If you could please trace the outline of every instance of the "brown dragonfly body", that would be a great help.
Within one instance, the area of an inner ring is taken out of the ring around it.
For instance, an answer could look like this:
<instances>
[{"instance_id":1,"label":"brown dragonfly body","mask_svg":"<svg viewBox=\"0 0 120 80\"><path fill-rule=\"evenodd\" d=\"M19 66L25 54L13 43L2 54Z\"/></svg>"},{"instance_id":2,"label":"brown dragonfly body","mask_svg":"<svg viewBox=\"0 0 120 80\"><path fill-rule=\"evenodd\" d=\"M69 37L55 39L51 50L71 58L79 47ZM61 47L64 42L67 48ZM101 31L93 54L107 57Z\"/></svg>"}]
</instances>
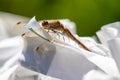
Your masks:
<instances>
[{"instance_id":1,"label":"brown dragonfly body","mask_svg":"<svg viewBox=\"0 0 120 80\"><path fill-rule=\"evenodd\" d=\"M63 24L62 24L57 20L51 21L51 22L44 20L46 21L42 21L42 27L47 30L48 30L49 33L49 30L53 31L54 33L61 34L66 34L68 36L77 43L85 49L85 50L90 51L86 46L73 35L70 31L70 30L64 27Z\"/></svg>"}]
</instances>

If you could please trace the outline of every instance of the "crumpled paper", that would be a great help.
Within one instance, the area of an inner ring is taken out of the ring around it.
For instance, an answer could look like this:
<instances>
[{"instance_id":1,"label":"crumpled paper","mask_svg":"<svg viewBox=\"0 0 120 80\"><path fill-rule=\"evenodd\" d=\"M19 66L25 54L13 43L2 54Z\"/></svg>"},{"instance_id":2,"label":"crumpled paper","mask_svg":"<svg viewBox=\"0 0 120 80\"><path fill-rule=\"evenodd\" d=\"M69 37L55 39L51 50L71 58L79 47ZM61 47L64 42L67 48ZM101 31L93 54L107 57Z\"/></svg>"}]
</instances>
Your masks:
<instances>
[{"instance_id":1,"label":"crumpled paper","mask_svg":"<svg viewBox=\"0 0 120 80\"><path fill-rule=\"evenodd\" d=\"M27 23L20 24L16 24L14 27L12 23L11 29L9 29L7 25L4 29L4 25L0 26L0 27L4 33L2 35L0 43L1 47L0 48L2 52L0 52L2 58L7 56L2 56L2 54L7 54L11 52L12 52L6 59L4 58L0 61L1 63L1 68L0 66L1 71L0 75L1 79L8 80L14 80L15 77L17 80L21 79L28 80L28 79L35 80L37 79L35 78L30 77L34 76L34 72L40 75L38 79L47 80L51 75L50 80L58 80L55 78L58 78L64 80L75 80L90 79L88 78L84 78L88 72L94 69L98 70L105 75L115 76L119 76L119 71L117 67L116 63L112 57L110 55L111 53L108 47L103 44L99 44L91 37L80 37L75 34L75 25L68 20L61 20L61 22L69 28L73 34L91 50L91 52L87 51L82 48L72 40L71 40L66 37L65 36L65 41L61 39L56 38L53 42L49 42L40 37L39 37L30 31L29 28L32 28L42 36L48 39L50 39L54 37L49 34L45 31L46 30L41 29L40 22L36 22L35 17L34 17ZM19 66L28 70L26 70L19 73L19 76L15 76L13 75L18 73L20 69ZM23 74L30 75L28 74L32 75L26 78ZM4 47L4 44L12 44L12 41L14 45L8 45ZM12 59L11 57L15 57L13 56L18 56L16 57ZM18 45L17 45L13 42L17 42ZM44 76L46 77L46 79L41 77ZM20 36L24 34L23 38ZM4 22L6 25L5 20L1 22ZM7 39L9 43L6 42ZM17 47L16 46L21 46L19 47L21 48ZM27 17L26 19L23 20L27 20ZM7 47L10 46L10 48ZM5 37L3 36L6 35ZM5 70L4 68L5 65ZM17 70L18 72L15 71ZM94 74L95 75L96 71ZM9 77L4 77L7 76Z\"/></svg>"},{"instance_id":2,"label":"crumpled paper","mask_svg":"<svg viewBox=\"0 0 120 80\"><path fill-rule=\"evenodd\" d=\"M114 22L116 23L112 23L102 26L101 30L100 30L97 32L96 33L98 38L103 45L107 46L107 47L110 51L111 53L110 54L113 59L114 59L118 69L119 72L120 70L120 63L119 59L120 55L120 49L119 51L120 45L120 37L119 39L120 35L119 37L120 31L120 22ZM101 72L96 70L92 70L85 75L87 76L84 76L84 80L95 80L99 79L104 80L120 80L120 75L116 76L111 75L104 73ZM94 76L95 73L97 76Z\"/></svg>"},{"instance_id":3,"label":"crumpled paper","mask_svg":"<svg viewBox=\"0 0 120 80\"><path fill-rule=\"evenodd\" d=\"M120 51L119 49L120 45L120 40L119 42L120 38L120 22L116 22L114 23L108 24L104 26L103 26L101 30L97 32L97 35L102 43L105 45L107 45L111 52L112 57L114 58L117 63L117 65L119 69L120 72L120 65L118 64L120 64L119 60L118 60L120 56L119 57ZM101 36L102 35L104 36Z\"/></svg>"}]
</instances>

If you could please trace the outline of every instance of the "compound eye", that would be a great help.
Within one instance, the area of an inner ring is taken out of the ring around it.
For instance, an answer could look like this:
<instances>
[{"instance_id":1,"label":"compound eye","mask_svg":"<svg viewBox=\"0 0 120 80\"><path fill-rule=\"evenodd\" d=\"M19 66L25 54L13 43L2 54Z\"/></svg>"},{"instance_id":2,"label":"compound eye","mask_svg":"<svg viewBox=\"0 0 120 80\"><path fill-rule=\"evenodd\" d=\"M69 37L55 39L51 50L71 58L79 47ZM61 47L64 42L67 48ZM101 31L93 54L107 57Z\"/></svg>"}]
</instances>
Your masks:
<instances>
[{"instance_id":1,"label":"compound eye","mask_svg":"<svg viewBox=\"0 0 120 80\"><path fill-rule=\"evenodd\" d=\"M48 21L43 21L42 24L42 26L48 25Z\"/></svg>"}]
</instances>

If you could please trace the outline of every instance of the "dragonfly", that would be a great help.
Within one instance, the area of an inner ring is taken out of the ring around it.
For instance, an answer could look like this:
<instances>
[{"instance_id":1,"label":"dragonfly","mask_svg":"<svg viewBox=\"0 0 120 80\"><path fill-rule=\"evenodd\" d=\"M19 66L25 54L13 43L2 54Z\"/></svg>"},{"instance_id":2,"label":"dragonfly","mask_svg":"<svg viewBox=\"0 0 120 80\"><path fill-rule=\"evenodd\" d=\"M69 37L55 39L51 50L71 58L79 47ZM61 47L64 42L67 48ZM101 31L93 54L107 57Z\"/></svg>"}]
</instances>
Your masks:
<instances>
[{"instance_id":1,"label":"dragonfly","mask_svg":"<svg viewBox=\"0 0 120 80\"><path fill-rule=\"evenodd\" d=\"M64 35L65 34L74 41L86 50L89 51L90 51L88 47L87 49L87 46L86 46L79 40L73 35L69 29L64 27L64 26L60 21L56 20L49 21L45 20L43 20L42 23L42 27L47 30L48 30L49 33L49 29L50 30L55 33Z\"/></svg>"},{"instance_id":2,"label":"dragonfly","mask_svg":"<svg viewBox=\"0 0 120 80\"><path fill-rule=\"evenodd\" d=\"M48 34L50 30L51 31L56 34L60 35L60 34L64 36L65 34L71 39L77 43L77 44L83 48L88 51L90 51L88 47L85 45L78 39L74 36L68 28L64 27L64 25L58 20L42 20L41 23L42 29L47 30ZM34 30L32 28L28 29L38 36L50 42L52 42L50 40L45 38L38 33ZM22 26L23 25L24 27L26 23L24 22L19 22L18 21L17 26ZM25 33L23 33L22 36L25 36Z\"/></svg>"}]
</instances>

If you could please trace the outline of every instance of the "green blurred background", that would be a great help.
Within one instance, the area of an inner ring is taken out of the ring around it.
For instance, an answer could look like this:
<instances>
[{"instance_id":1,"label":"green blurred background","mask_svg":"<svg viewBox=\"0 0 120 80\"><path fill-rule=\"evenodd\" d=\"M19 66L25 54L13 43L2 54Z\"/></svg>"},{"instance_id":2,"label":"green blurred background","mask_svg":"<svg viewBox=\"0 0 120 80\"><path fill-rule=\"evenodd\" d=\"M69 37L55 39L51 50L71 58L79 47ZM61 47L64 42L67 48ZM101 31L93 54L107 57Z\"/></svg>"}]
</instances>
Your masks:
<instances>
[{"instance_id":1,"label":"green blurred background","mask_svg":"<svg viewBox=\"0 0 120 80\"><path fill-rule=\"evenodd\" d=\"M2 11L14 13L19 15L31 17L36 16L37 20L44 19L57 19L66 18L70 19L70 20L75 22L77 26L77 33L81 36L89 36L94 35L97 30L99 30L102 25L106 24L120 20L120 0L0 0L0 11Z\"/></svg>"}]
</instances>

